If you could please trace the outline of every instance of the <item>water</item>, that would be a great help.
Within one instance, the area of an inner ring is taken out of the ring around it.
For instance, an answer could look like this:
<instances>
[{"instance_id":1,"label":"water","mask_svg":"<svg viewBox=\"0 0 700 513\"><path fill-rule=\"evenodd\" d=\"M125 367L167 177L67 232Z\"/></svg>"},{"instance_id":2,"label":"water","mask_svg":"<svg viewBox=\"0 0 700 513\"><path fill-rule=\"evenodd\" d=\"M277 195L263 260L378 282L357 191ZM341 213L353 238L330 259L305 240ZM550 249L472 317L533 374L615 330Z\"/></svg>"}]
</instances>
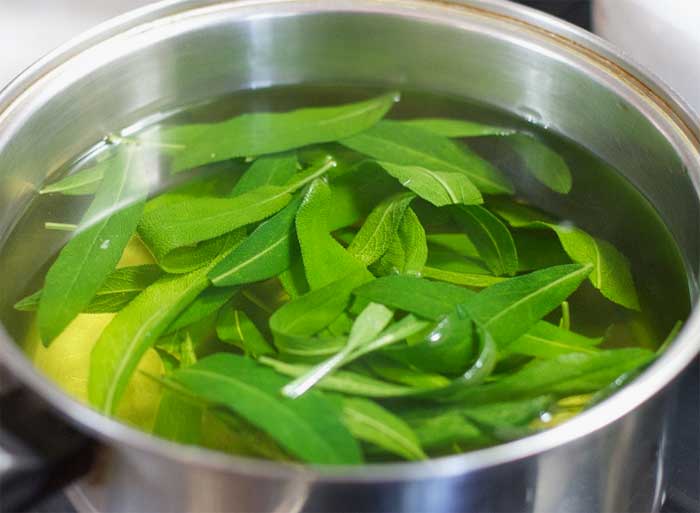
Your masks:
<instances>
[{"instance_id":1,"label":"water","mask_svg":"<svg viewBox=\"0 0 700 513\"><path fill-rule=\"evenodd\" d=\"M515 185L519 196L557 217L612 243L629 259L641 306L641 312L633 312L607 301L586 281L570 299L571 329L591 337L605 337L605 347L643 347L656 350L675 322L687 316L690 304L687 281L678 250L670 234L649 202L612 168L575 143L548 131L537 113L525 107L520 109L523 118L516 118L503 112L457 99L404 91L391 112L390 118L439 117L461 118L530 132L562 156L572 171L574 185L570 194L562 195L550 191L522 169L517 156L498 138L470 139L469 146L507 174ZM0 252L0 266L6 276L22 278L7 281L0 292L0 318L9 332L38 362L39 366L71 391L84 385L85 372L68 385L60 377L63 365L73 370L86 365L85 358L71 367L71 360L52 363L50 355L37 356L36 337L32 314L16 312L11 307L18 299L41 288L43 277L58 251L72 234L65 229L45 229L45 223L77 224L91 200L91 196L52 195L36 196ZM301 107L338 104L367 98L373 93L365 89L320 87L282 88L240 93L205 104L182 109L165 116L154 116L134 127L125 127L121 135L131 137L140 133L154 133L163 125L224 120L241 113L259 111L283 111ZM103 157L109 146L101 141L51 176L51 181L89 166ZM157 184L153 190L164 191L192 178L193 172L170 177L164 165L166 159L153 160L151 181ZM278 305L264 298L279 297L281 288L268 285L252 287L248 300L261 302L268 311ZM245 166L240 164L215 164L194 173L214 174L224 169L231 174L231 183ZM95 316L93 331L101 329L108 320L102 313ZM546 425L561 413L544 412L540 420ZM148 408L135 405L138 415L148 417ZM73 337L87 337L89 330L76 329ZM559 313L555 311L547 319L558 323ZM146 256L141 254L133 260L139 264ZM111 241L104 240L101 247L108 248ZM507 367L507 362L501 362L500 368ZM261 313L259 320L270 314Z\"/></svg>"}]
</instances>

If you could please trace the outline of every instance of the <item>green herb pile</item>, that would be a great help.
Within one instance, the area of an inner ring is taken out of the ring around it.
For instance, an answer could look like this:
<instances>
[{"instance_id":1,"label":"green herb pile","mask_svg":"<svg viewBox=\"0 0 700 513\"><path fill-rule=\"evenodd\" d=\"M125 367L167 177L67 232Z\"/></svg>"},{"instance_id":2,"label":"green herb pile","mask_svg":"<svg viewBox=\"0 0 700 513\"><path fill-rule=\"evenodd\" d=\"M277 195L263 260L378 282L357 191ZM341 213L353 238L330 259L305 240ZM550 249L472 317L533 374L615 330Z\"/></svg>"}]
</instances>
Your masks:
<instances>
[{"instance_id":1,"label":"green herb pile","mask_svg":"<svg viewBox=\"0 0 700 513\"><path fill-rule=\"evenodd\" d=\"M151 377L163 387L154 433L189 444L200 444L205 420L215 416L244 455L322 464L348 464L395 459L417 460L495 444L545 429L607 396L653 360L655 353L641 348L603 348L603 338L591 338L569 329L576 313L567 300L587 279L601 299L632 311L640 307L628 260L612 245L568 224L562 224L517 198L508 176L468 148L464 139L490 137L505 140L534 178L557 193L566 195L572 187L571 173L562 157L527 133L455 119L384 120L397 95L387 94L363 102L278 113L247 113L222 122L159 127L157 133L129 140L114 138L106 158L45 188L41 193L95 195L78 228L46 273L43 289L17 303L18 310L36 310L40 338L47 347L80 312L117 312L92 349L88 391L92 406L113 415L141 359L151 347L160 355L166 373ZM154 151L172 174L188 178L166 192L148 191ZM156 263L115 269L127 243L136 236L148 248Z\"/></svg>"}]
</instances>

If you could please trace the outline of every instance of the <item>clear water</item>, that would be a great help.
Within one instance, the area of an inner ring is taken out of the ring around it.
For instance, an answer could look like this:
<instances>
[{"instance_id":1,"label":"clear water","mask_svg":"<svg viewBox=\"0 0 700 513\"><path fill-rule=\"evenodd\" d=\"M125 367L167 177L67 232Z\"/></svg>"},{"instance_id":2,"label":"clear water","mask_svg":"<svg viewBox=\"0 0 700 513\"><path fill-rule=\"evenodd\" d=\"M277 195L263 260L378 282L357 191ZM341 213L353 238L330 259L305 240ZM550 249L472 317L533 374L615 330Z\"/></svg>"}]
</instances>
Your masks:
<instances>
[{"instance_id":1,"label":"clear water","mask_svg":"<svg viewBox=\"0 0 700 513\"><path fill-rule=\"evenodd\" d=\"M390 118L437 117L459 118L530 131L565 158L573 174L573 189L569 195L553 193L519 168L518 159L496 138L471 139L468 145L505 172L516 186L519 196L559 218L568 220L592 234L613 243L630 261L642 308L640 312L632 312L603 299L587 281L571 298L572 329L592 337L608 335L605 343L610 347L638 346L653 349L658 347L675 322L686 317L689 311L689 296L687 280L676 245L651 204L611 167L575 143L532 123L533 119L517 118L505 113L458 99L404 91L400 102L391 110ZM19 299L41 287L43 277L59 249L70 238L70 232L44 229L45 222L78 223L92 196L41 195L36 197L0 251L0 265L6 281L0 292L0 320L20 344L32 337L33 314L17 312L11 306ZM158 125L224 120L241 113L259 111L283 111L300 107L337 104L367 98L375 92L364 89L329 87L297 87L243 92L202 105L187 107L165 117L156 116L134 127L126 127L121 135L128 136L136 132L153 130ZM90 165L105 149L104 142L96 142L95 146L50 176L52 181ZM160 192L193 175L179 175L174 179L156 165L153 170ZM217 172L214 165L197 172ZM551 415L547 414L542 422L551 422Z\"/></svg>"}]
</instances>

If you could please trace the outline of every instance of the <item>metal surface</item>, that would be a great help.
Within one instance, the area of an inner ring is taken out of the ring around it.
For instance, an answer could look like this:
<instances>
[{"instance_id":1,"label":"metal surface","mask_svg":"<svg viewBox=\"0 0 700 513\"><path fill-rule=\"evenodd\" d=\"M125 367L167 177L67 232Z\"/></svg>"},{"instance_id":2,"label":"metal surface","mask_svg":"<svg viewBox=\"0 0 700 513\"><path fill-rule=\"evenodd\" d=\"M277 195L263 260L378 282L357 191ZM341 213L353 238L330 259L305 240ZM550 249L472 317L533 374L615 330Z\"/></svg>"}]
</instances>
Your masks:
<instances>
[{"instance_id":1,"label":"metal surface","mask_svg":"<svg viewBox=\"0 0 700 513\"><path fill-rule=\"evenodd\" d=\"M469 98L510 110L574 139L616 167L654 203L680 245L695 296L700 262L699 238L700 128L677 100L592 35L548 16L504 2L483 0L454 3L401 0L310 0L217 2L195 0L158 4L113 21L36 64L0 96L0 244L47 175L110 131L116 131L151 113L245 88L308 82L332 82L417 88ZM699 350L700 316L695 311L675 343L642 377L601 405L550 431L492 448L418 464L398 464L343 468L287 466L226 456L153 439L78 404L40 376L7 336L0 335L3 359L18 377L57 407L71 420L102 439L108 448L82 489L95 507L107 511L293 511L297 510L472 511L657 511L663 493L666 413L676 393L669 385ZM2 295L9 298L22 284L4 280Z\"/></svg>"}]
</instances>

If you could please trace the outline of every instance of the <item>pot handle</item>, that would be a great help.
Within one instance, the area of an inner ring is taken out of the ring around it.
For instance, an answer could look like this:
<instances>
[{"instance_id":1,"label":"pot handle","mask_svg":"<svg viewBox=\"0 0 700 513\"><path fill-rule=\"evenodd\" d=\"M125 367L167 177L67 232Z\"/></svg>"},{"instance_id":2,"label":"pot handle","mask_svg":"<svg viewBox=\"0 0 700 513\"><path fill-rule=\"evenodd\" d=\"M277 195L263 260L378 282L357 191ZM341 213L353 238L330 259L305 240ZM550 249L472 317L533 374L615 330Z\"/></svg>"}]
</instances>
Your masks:
<instances>
[{"instance_id":1,"label":"pot handle","mask_svg":"<svg viewBox=\"0 0 700 513\"><path fill-rule=\"evenodd\" d=\"M88 472L94 459L96 445L94 441L71 426L40 398L22 386L15 385L8 388L0 386L0 513L13 513L27 510L51 494Z\"/></svg>"}]
</instances>

